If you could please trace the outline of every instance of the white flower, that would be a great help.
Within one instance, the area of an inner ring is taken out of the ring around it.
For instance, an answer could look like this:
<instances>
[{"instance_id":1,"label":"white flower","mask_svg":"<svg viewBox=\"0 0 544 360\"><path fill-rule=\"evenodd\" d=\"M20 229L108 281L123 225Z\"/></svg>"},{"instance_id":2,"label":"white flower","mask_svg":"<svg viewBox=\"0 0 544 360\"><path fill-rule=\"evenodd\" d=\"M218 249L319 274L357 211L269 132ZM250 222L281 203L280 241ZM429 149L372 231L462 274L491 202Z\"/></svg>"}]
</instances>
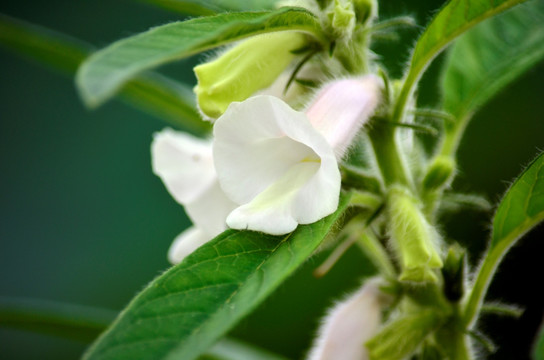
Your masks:
<instances>
[{"instance_id":1,"label":"white flower","mask_svg":"<svg viewBox=\"0 0 544 360\"><path fill-rule=\"evenodd\" d=\"M340 175L334 152L323 136L312 126L305 115L292 109L282 101L272 96L256 96L239 103L232 103L223 116L216 121L214 128L213 154L221 187L234 202L242 205L227 216L227 223L231 228L256 230L275 235L290 233L300 224L312 223L334 212L338 205L340 186Z\"/></svg>"},{"instance_id":2,"label":"white flower","mask_svg":"<svg viewBox=\"0 0 544 360\"><path fill-rule=\"evenodd\" d=\"M305 114L294 110L281 100L271 96L256 96L239 103L232 103L214 125L213 156L221 187L230 199L240 205L227 216L227 223L230 228L255 230L274 235L281 235L291 232L300 224L312 223L334 212L338 205L341 182L337 159L341 159L351 141L362 125L374 111L379 101L380 83L376 77L370 76L357 79L338 80L326 86L318 95Z\"/></svg>"},{"instance_id":3,"label":"white flower","mask_svg":"<svg viewBox=\"0 0 544 360\"><path fill-rule=\"evenodd\" d=\"M174 131L170 129L166 129L155 135L151 147L153 172L160 177L169 192L177 202L184 206L189 217L195 225L182 233L176 238L169 251L168 258L173 263L179 263L182 259L204 243L226 230L225 218L236 206L232 201L228 199L219 186L213 162L212 155L211 141L200 139L184 133Z\"/></svg>"},{"instance_id":4,"label":"white flower","mask_svg":"<svg viewBox=\"0 0 544 360\"><path fill-rule=\"evenodd\" d=\"M386 300L386 296L380 292L377 278L367 282L363 287L343 301L334 306L321 325L318 336L309 355L308 360L369 360L369 354L364 344L376 334L381 323L381 311L383 304Z\"/></svg>"}]
</instances>

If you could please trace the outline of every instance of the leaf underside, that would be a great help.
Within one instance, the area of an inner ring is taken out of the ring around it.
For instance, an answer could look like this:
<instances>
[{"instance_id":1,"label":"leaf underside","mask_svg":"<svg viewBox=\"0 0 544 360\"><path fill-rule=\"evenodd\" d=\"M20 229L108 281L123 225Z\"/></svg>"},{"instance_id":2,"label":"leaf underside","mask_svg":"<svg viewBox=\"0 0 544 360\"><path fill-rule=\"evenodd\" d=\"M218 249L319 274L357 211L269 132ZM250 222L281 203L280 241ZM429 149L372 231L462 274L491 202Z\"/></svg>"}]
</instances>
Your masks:
<instances>
[{"instance_id":1,"label":"leaf underside","mask_svg":"<svg viewBox=\"0 0 544 360\"><path fill-rule=\"evenodd\" d=\"M486 21L459 37L453 45L445 64L442 85L444 110L461 120L472 113L512 81L544 58L544 1L536 0L522 4L501 15Z\"/></svg>"},{"instance_id":2,"label":"leaf underside","mask_svg":"<svg viewBox=\"0 0 544 360\"><path fill-rule=\"evenodd\" d=\"M416 84L425 70L436 56L453 40L460 35L480 22L526 0L493 0L485 1L463 0L450 0L432 20L418 40L414 49L407 74L395 108L394 121L402 120L400 118Z\"/></svg>"}]
</instances>

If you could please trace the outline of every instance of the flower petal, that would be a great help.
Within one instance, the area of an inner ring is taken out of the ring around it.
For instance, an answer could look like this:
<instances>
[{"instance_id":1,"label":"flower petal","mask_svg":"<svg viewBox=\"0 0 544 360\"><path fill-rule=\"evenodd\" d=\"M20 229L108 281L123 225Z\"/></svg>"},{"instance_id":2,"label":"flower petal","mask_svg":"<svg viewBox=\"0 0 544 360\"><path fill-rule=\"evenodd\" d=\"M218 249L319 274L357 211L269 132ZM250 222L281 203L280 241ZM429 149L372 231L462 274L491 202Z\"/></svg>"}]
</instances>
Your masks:
<instances>
[{"instance_id":1,"label":"flower petal","mask_svg":"<svg viewBox=\"0 0 544 360\"><path fill-rule=\"evenodd\" d=\"M238 206L229 199L221 189L216 179L195 201L185 204L185 209L189 217L195 225L211 238L216 236L227 229L225 220L230 212Z\"/></svg>"},{"instance_id":2,"label":"flower petal","mask_svg":"<svg viewBox=\"0 0 544 360\"><path fill-rule=\"evenodd\" d=\"M376 334L381 322L381 308L387 297L379 291L377 280L370 280L360 290L353 294L344 301L337 304L328 315L320 328L318 337L308 359L313 360L364 360L369 359L369 354L364 344Z\"/></svg>"},{"instance_id":3,"label":"flower petal","mask_svg":"<svg viewBox=\"0 0 544 360\"><path fill-rule=\"evenodd\" d=\"M381 86L382 82L376 75L368 75L363 77L337 80L326 85L319 91L317 96L305 113L312 124L327 140L335 150L338 159L342 158L346 150L362 125L367 121L374 112L381 97Z\"/></svg>"},{"instance_id":4,"label":"flower petal","mask_svg":"<svg viewBox=\"0 0 544 360\"><path fill-rule=\"evenodd\" d=\"M282 101L270 96L257 96L240 103L233 103L215 124L213 150L215 163L220 184L229 198L242 205L228 217L227 222L232 228L256 230L279 235L292 231L298 223L309 223L314 222L336 211L340 189L340 176L335 156L332 149L323 136L312 127L305 115L292 109Z\"/></svg>"},{"instance_id":5,"label":"flower petal","mask_svg":"<svg viewBox=\"0 0 544 360\"><path fill-rule=\"evenodd\" d=\"M168 260L173 264L179 263L187 256L199 247L213 238L209 236L196 227L190 227L176 237L169 249L168 254Z\"/></svg>"},{"instance_id":6,"label":"flower petal","mask_svg":"<svg viewBox=\"0 0 544 360\"><path fill-rule=\"evenodd\" d=\"M251 202L236 209L227 217L227 223L231 228L238 229L248 229L257 230L274 235L279 235L291 232L296 228L299 222L297 217L293 210L294 204L298 201L305 201L299 199L300 191L319 169L319 163L311 162L307 162L294 165L282 177L253 199ZM310 208L301 209L310 212L315 209ZM320 197L313 195L314 199Z\"/></svg>"},{"instance_id":7,"label":"flower petal","mask_svg":"<svg viewBox=\"0 0 544 360\"><path fill-rule=\"evenodd\" d=\"M153 173L160 177L169 192L175 199L179 203L183 205L194 201L199 197L216 181L216 176L212 158L211 143L209 140L203 140L181 132L177 132L170 129L165 129L155 135L151 147Z\"/></svg>"}]
</instances>

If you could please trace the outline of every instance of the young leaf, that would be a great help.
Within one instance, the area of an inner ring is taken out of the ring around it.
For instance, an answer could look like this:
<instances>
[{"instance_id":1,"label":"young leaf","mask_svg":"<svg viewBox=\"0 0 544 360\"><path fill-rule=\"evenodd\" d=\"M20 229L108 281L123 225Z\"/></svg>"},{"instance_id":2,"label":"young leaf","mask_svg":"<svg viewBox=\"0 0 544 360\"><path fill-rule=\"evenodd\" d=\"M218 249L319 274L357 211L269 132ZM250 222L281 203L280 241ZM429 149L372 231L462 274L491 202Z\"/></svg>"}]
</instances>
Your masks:
<instances>
[{"instance_id":1,"label":"young leaf","mask_svg":"<svg viewBox=\"0 0 544 360\"><path fill-rule=\"evenodd\" d=\"M4 326L55 335L61 336L83 341L90 341L94 339L111 323L115 316L115 312L107 310L75 305L33 299L5 298L0 297L0 326Z\"/></svg>"},{"instance_id":2,"label":"young leaf","mask_svg":"<svg viewBox=\"0 0 544 360\"><path fill-rule=\"evenodd\" d=\"M263 300L288 276L313 253L347 206L348 196L342 196L339 208L335 213L313 224L301 226L293 233L280 237L267 235L257 232L228 230L187 257L184 261L156 279L134 299L110 328L90 349L84 359L150 358L157 359L193 359L203 352L238 321L252 310Z\"/></svg>"},{"instance_id":3,"label":"young leaf","mask_svg":"<svg viewBox=\"0 0 544 360\"><path fill-rule=\"evenodd\" d=\"M68 76L73 76L81 62L93 51L93 47L84 42L65 35L0 14L0 44L15 53L31 59L48 66ZM175 125L203 134L209 130L209 125L202 121L196 109L194 96L188 87L155 73L147 72L135 78L124 86L120 94L122 100L139 109L146 111Z\"/></svg>"},{"instance_id":4,"label":"young leaf","mask_svg":"<svg viewBox=\"0 0 544 360\"><path fill-rule=\"evenodd\" d=\"M464 318L467 325L471 324L482 305L483 298L493 275L500 261L506 252L525 234L533 228L540 222L544 220L544 153L541 153L525 170L512 185L500 203L493 220L492 238L490 246L480 268L467 304Z\"/></svg>"},{"instance_id":5,"label":"young leaf","mask_svg":"<svg viewBox=\"0 0 544 360\"><path fill-rule=\"evenodd\" d=\"M398 122L404 111L408 100L412 94L414 87L429 64L450 42L458 36L478 23L511 7L526 0L450 0L432 20L418 40L414 49L408 71L405 77L405 81L396 104L393 120Z\"/></svg>"},{"instance_id":6,"label":"young leaf","mask_svg":"<svg viewBox=\"0 0 544 360\"><path fill-rule=\"evenodd\" d=\"M246 0L242 1L238 0L143 0L145 1L165 8L173 11L188 15L207 16L223 12L259 11L260 10L273 10L278 0Z\"/></svg>"},{"instance_id":7,"label":"young leaf","mask_svg":"<svg viewBox=\"0 0 544 360\"><path fill-rule=\"evenodd\" d=\"M154 28L141 34L118 41L92 55L88 60L84 62L78 71L76 81L82 97L88 106L98 106L110 97L127 81L142 71L156 67L162 64L176 60L247 37L268 32L291 30L309 33L319 39L323 38L319 20L313 14L301 8L291 8L285 7L275 11L262 12L228 13L210 17L192 19L184 22L176 22Z\"/></svg>"}]
</instances>

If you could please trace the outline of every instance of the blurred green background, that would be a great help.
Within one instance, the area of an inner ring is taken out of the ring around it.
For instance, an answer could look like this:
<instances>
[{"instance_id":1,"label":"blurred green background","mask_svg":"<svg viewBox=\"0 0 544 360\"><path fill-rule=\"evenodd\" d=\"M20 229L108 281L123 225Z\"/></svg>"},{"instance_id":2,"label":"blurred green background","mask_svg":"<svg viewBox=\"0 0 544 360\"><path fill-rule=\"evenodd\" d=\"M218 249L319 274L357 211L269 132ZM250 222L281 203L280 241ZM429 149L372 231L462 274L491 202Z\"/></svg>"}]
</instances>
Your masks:
<instances>
[{"instance_id":1,"label":"blurred green background","mask_svg":"<svg viewBox=\"0 0 544 360\"><path fill-rule=\"evenodd\" d=\"M166 252L173 238L189 224L187 218L151 171L149 146L153 134L167 125L161 121L114 101L94 111L88 111L80 102L72 81L41 66L14 56L0 47L0 296L35 298L120 310L149 281L167 268ZM460 149L460 169L455 188L483 194L496 202L510 182L544 145L544 63L517 81L484 108L475 118ZM313 258L254 313L238 325L231 334L293 358L303 358L319 319L328 305L361 282L372 270L357 249L352 249L326 277L316 280L310 273L323 259L323 255ZM101 47L118 39L182 17L136 1L2 0L0 12L71 35ZM543 316L544 301L542 256L544 231L541 225L507 256L490 290L490 298L523 305L527 309L521 319L485 317L480 328L492 337L502 349L490 359L527 359L530 345ZM88 344L0 327L0 359L77 359ZM472 249L470 262L475 263L485 247L491 214L464 212L446 219L444 232ZM442 1L413 2L389 0L380 6L383 17L412 13L424 25ZM397 44L378 48L386 63L398 73L419 30L410 30ZM421 91L421 103L431 105L438 101L436 78L440 63L439 58L425 77ZM180 80L195 83L191 68L199 58L179 62L161 69Z\"/></svg>"}]
</instances>

